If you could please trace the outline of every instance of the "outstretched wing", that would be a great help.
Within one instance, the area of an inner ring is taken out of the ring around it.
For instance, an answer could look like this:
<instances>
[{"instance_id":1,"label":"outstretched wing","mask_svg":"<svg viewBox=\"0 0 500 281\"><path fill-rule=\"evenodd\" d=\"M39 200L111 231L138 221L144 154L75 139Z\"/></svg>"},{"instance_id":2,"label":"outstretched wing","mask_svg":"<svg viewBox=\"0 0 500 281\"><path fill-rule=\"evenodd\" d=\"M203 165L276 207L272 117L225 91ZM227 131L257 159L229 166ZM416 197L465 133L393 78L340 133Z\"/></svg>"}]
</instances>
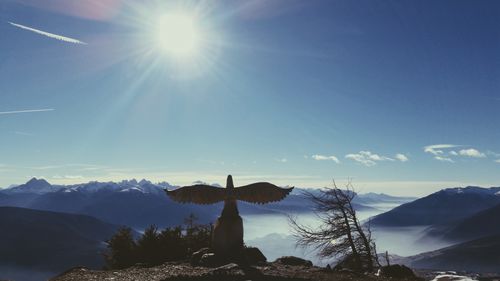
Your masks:
<instances>
[{"instance_id":1,"label":"outstretched wing","mask_svg":"<svg viewBox=\"0 0 500 281\"><path fill-rule=\"evenodd\" d=\"M252 203L263 204L271 202L279 201L283 199L292 191L293 187L289 188L281 188L277 186L270 183L263 182L256 183L239 187L234 189L235 198L239 200L246 201Z\"/></svg>"},{"instance_id":2,"label":"outstretched wing","mask_svg":"<svg viewBox=\"0 0 500 281\"><path fill-rule=\"evenodd\" d=\"M210 204L213 204L222 201L226 198L226 193L225 189L207 185L203 185L199 185L187 186L176 189L171 191L165 190L168 196L175 201L182 203Z\"/></svg>"}]
</instances>

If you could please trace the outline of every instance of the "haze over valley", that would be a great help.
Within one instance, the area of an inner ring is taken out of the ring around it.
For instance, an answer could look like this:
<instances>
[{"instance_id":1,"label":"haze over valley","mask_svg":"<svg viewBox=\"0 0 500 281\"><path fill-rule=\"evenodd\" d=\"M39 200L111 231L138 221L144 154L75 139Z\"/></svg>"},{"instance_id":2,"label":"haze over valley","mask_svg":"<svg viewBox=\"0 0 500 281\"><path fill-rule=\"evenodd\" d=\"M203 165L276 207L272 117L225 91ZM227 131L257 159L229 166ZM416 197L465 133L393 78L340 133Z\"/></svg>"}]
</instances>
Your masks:
<instances>
[{"instance_id":1,"label":"haze over valley","mask_svg":"<svg viewBox=\"0 0 500 281\"><path fill-rule=\"evenodd\" d=\"M139 236L147 226L154 224L162 228L182 224L187 216L194 214L202 224L212 222L219 214L222 206L218 204L207 206L174 203L163 191L177 188L165 182L155 184L145 180L126 180L119 182L94 182L72 185L53 185L43 179L33 178L26 183L0 190L0 223L10 231L3 233L4 249L15 249L16 254L8 254L9 258L0 261L0 267L4 269L5 278L20 277L27 280L35 280L41 277L50 277L71 266L82 265L97 268L103 265L104 242L121 226L131 226ZM496 238L492 240L491 235L500 235L500 230L496 224L489 224L497 214L500 203L500 188L465 187L445 189L422 198L393 196L373 193L358 194L354 202L360 221L372 225L378 252L388 251L395 261L402 262L417 268L493 272L497 259L494 254L489 265L474 258L467 266L455 264L449 259L447 250L443 250L443 258L439 260L434 253L427 258L426 253L453 246L449 251L460 251L460 255L477 255L473 250L461 250L470 244L491 249L496 245ZM313 249L296 247L293 233L288 221L288 215L297 216L300 221L314 227L320 225L311 204L304 195L305 191L316 193L316 189L296 189L284 201L267 205L240 203L239 209L244 218L244 234L246 245L259 247L270 261L285 255L293 255L312 260L315 264L323 266L336 261L334 259L319 259ZM38 255L29 255L33 248L27 244L22 246L10 243L10 237L31 233L39 237L26 237L19 241L33 241L36 245L42 238L47 249L39 248ZM438 211L451 209L460 206L460 213ZM30 220L37 220L37 225L29 224ZM469 204L463 204L475 200L481 203ZM75 247L81 247L82 251L74 251ZM57 255L55 251L61 251L64 255ZM398 218L404 214L404 221ZM72 234L82 238L75 239ZM413 214L417 215L412 222Z\"/></svg>"}]
</instances>

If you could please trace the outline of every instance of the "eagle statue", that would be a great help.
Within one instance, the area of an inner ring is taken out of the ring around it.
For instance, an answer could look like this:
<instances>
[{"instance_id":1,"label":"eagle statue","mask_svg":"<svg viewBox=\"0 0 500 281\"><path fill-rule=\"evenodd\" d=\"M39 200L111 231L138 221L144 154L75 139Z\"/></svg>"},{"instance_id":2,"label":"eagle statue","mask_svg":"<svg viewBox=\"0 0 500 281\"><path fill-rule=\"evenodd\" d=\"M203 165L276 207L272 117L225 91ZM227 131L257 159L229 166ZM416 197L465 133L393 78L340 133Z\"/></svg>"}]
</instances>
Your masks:
<instances>
[{"instance_id":1,"label":"eagle statue","mask_svg":"<svg viewBox=\"0 0 500 281\"><path fill-rule=\"evenodd\" d=\"M212 248L215 254L228 258L235 257L243 248L243 224L237 208L237 200L245 201L250 203L263 204L279 201L283 199L292 191L293 187L289 188L282 188L267 182L260 182L234 188L232 176L228 174L226 188L222 188L208 185L200 184L182 187L171 191L165 190L168 196L175 201L182 203L211 204L224 201L224 207L220 216L215 222L212 237Z\"/></svg>"}]
</instances>

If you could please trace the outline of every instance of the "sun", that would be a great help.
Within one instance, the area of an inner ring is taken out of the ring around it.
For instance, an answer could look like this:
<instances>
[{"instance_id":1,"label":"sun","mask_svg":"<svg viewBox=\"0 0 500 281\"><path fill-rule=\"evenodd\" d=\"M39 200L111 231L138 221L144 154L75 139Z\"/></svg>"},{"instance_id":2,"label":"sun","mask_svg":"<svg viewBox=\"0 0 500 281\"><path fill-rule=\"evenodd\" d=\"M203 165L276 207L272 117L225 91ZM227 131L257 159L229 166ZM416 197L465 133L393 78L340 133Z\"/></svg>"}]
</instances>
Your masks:
<instances>
[{"instance_id":1,"label":"sun","mask_svg":"<svg viewBox=\"0 0 500 281\"><path fill-rule=\"evenodd\" d=\"M178 11L165 14L159 16L156 26L155 39L158 49L176 59L184 59L191 58L197 55L200 50L203 39L199 27L196 17L185 12Z\"/></svg>"},{"instance_id":2,"label":"sun","mask_svg":"<svg viewBox=\"0 0 500 281\"><path fill-rule=\"evenodd\" d=\"M192 79L208 73L214 73L218 70L223 47L228 45L224 39L221 23L209 6L181 4L158 0L157 4L144 6L138 5L130 16L126 24L131 26L134 30L129 41L133 47L133 57L138 58L138 65L148 67L148 71L165 74L170 78L179 80Z\"/></svg>"}]
</instances>

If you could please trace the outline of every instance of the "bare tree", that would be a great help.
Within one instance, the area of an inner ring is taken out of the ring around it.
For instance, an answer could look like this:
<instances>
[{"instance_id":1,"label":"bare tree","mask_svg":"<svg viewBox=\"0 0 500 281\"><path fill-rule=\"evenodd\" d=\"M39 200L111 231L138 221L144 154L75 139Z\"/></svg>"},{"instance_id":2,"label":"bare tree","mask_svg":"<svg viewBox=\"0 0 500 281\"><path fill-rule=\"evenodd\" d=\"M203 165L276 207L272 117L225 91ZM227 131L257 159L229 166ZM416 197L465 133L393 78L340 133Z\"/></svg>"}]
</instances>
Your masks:
<instances>
[{"instance_id":1,"label":"bare tree","mask_svg":"<svg viewBox=\"0 0 500 281\"><path fill-rule=\"evenodd\" d=\"M355 270L365 270L371 272L374 270L374 264L378 264L375 246L369 225L363 225L360 223L353 205L353 200L356 194L350 182L346 185L345 189L338 189L334 180L332 188L323 189L317 194L305 191L304 195L313 202L315 214L322 223L317 229L298 223L297 219L293 217L289 217L289 222L297 239L297 245L304 247L311 246L318 251L319 257L336 257L349 262Z\"/></svg>"}]
</instances>

